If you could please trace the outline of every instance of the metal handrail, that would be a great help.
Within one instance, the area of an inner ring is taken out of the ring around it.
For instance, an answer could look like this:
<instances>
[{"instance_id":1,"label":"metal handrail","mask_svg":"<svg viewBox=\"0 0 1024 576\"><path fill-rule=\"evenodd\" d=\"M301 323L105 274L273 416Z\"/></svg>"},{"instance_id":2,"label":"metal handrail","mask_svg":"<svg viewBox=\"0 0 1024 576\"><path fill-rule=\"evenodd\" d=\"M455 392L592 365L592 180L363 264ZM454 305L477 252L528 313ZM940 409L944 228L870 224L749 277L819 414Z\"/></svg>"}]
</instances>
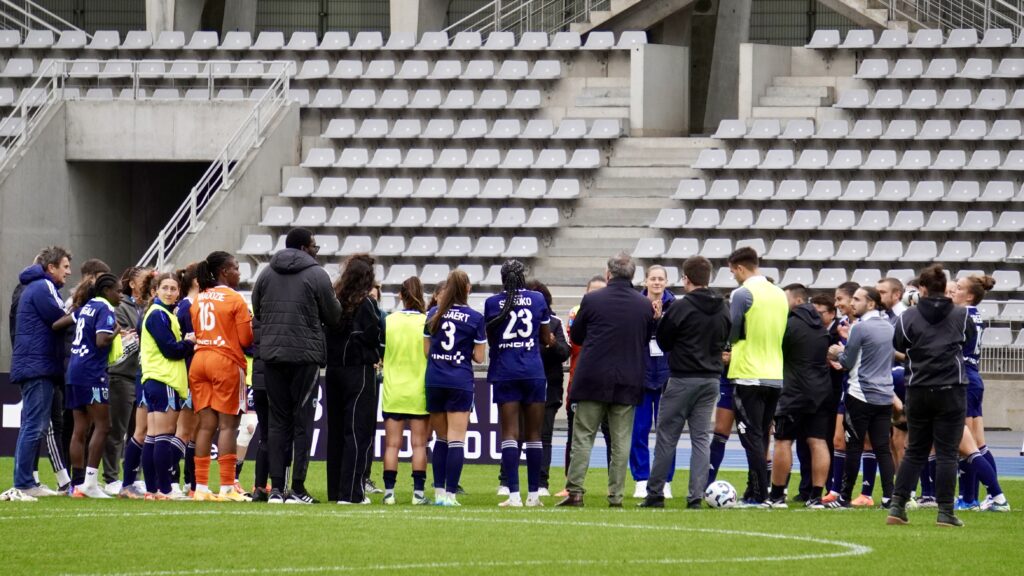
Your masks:
<instances>
[{"instance_id":1,"label":"metal handrail","mask_svg":"<svg viewBox=\"0 0 1024 576\"><path fill-rule=\"evenodd\" d=\"M7 6L21 13L25 19L24 23L20 22L19 18L11 16L0 8L0 15L19 26L26 31L33 29L29 22L33 22L51 31L59 33L63 30L71 30L82 31L81 29L35 2L31 0L21 0L25 7L23 8L10 0L0 0L0 4ZM40 17L35 15L34 12L38 12L47 16L57 23L54 25ZM91 39L92 35L86 33L86 37ZM57 26L63 26L63 29Z\"/></svg>"},{"instance_id":2,"label":"metal handrail","mask_svg":"<svg viewBox=\"0 0 1024 576\"><path fill-rule=\"evenodd\" d=\"M23 91L10 114L0 122L0 134L8 134L0 138L0 175L12 163L55 103L63 99L64 75L64 61L54 60L47 64L40 72L31 86Z\"/></svg>"},{"instance_id":3,"label":"metal handrail","mask_svg":"<svg viewBox=\"0 0 1024 576\"><path fill-rule=\"evenodd\" d=\"M961 29L974 29L980 32L991 29L1004 28L1011 29L1016 36L1024 30L1024 9L1019 2L1010 2L1004 0L888 0L889 20L906 20L922 28Z\"/></svg>"},{"instance_id":4,"label":"metal handrail","mask_svg":"<svg viewBox=\"0 0 1024 576\"><path fill-rule=\"evenodd\" d=\"M520 34L529 31L552 33L566 30L570 24L586 20L600 0L494 0L443 29L450 34L463 31L485 32L502 31L510 31Z\"/></svg>"},{"instance_id":5,"label":"metal handrail","mask_svg":"<svg viewBox=\"0 0 1024 576\"><path fill-rule=\"evenodd\" d=\"M198 230L200 216L222 190L228 189L247 155L262 142L266 130L279 114L290 102L288 95L290 75L286 64L237 130L232 135L195 186L190 191L188 196L169 221L160 231L156 239L139 260L139 266L165 267L168 257L189 233Z\"/></svg>"}]
</instances>

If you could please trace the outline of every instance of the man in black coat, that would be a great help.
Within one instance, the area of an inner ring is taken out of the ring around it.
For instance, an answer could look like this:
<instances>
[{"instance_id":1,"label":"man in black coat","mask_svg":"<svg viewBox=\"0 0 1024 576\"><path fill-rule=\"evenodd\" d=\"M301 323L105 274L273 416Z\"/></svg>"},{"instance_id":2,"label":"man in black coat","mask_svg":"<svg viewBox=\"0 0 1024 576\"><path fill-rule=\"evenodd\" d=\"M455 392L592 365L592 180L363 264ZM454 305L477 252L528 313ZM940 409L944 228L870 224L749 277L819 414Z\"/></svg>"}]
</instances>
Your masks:
<instances>
[{"instance_id":1,"label":"man in black coat","mask_svg":"<svg viewBox=\"0 0 1024 576\"><path fill-rule=\"evenodd\" d=\"M269 411L269 463L271 482L274 489L283 490L285 479L286 455L293 444L292 492L285 497L299 503L313 503L303 485L310 451L315 410L315 395L320 366L326 365L326 346L322 326L336 326L341 320L341 306L334 293L328 274L315 258L319 249L310 230L295 228L286 236L286 248L273 256L269 266L256 281L252 295L253 313L260 327L259 356L264 364L264 378Z\"/></svg>"},{"instance_id":2,"label":"man in black coat","mask_svg":"<svg viewBox=\"0 0 1024 576\"><path fill-rule=\"evenodd\" d=\"M635 265L628 254L621 252L608 260L607 287L585 295L570 331L572 341L582 346L568 401L574 405L575 415L571 462L568 474L567 488L569 495L559 506L582 506L585 480L595 435L603 419L608 418L612 441L608 496L610 507L621 507L632 432L634 409L643 397L646 351L655 327L655 319L661 315L660 301L652 303L632 287Z\"/></svg>"}]
</instances>

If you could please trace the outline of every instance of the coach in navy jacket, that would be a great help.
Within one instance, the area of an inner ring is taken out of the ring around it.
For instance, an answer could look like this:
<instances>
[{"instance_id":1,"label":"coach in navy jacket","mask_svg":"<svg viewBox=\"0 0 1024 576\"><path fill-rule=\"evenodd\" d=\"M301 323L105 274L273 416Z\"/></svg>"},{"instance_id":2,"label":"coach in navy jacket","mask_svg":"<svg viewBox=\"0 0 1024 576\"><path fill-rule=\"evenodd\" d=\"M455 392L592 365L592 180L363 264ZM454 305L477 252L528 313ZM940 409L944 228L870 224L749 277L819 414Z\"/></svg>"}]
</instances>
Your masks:
<instances>
[{"instance_id":1,"label":"coach in navy jacket","mask_svg":"<svg viewBox=\"0 0 1024 576\"><path fill-rule=\"evenodd\" d=\"M608 286L585 295L570 330L572 341L582 346L568 399L575 406L574 431L567 487L570 494L560 505L569 506L583 506L583 487L595 434L604 418L608 419L611 438L608 497L611 507L621 507L632 432L635 407L643 398L646 351L655 327L653 304L633 289L631 282L635 271L635 265L628 254L620 253L608 261Z\"/></svg>"}]
</instances>

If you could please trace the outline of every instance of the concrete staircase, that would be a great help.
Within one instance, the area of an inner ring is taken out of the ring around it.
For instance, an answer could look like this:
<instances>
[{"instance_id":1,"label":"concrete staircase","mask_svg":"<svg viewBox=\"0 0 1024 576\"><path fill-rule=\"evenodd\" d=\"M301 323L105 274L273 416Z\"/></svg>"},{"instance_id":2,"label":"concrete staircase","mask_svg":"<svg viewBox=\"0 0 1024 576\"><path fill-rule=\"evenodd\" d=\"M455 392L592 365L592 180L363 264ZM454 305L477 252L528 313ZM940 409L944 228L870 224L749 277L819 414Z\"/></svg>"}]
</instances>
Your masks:
<instances>
[{"instance_id":1,"label":"concrete staircase","mask_svg":"<svg viewBox=\"0 0 1024 576\"><path fill-rule=\"evenodd\" d=\"M885 3L880 0L817 0L823 5L852 21L859 26L871 28L876 30L887 29L896 29L911 30L917 28L904 20L889 20L889 13Z\"/></svg>"},{"instance_id":2,"label":"concrete staircase","mask_svg":"<svg viewBox=\"0 0 1024 576\"><path fill-rule=\"evenodd\" d=\"M570 24L570 31L584 33L597 29L618 32L629 30L646 30L667 17L697 1L695 0L610 0L609 10L592 10L587 21Z\"/></svg>"},{"instance_id":3,"label":"concrete staircase","mask_svg":"<svg viewBox=\"0 0 1024 576\"><path fill-rule=\"evenodd\" d=\"M818 108L831 108L835 101L837 77L800 76L798 77L776 77L764 96L759 97L758 106L753 107L752 114L753 118L773 118L777 119L812 118L818 117Z\"/></svg>"},{"instance_id":4,"label":"concrete staircase","mask_svg":"<svg viewBox=\"0 0 1024 576\"><path fill-rule=\"evenodd\" d=\"M576 118L620 118L628 121L630 114L630 85L629 78L608 78L596 85L591 85L582 88L573 101L573 106L567 110L567 117Z\"/></svg>"}]
</instances>

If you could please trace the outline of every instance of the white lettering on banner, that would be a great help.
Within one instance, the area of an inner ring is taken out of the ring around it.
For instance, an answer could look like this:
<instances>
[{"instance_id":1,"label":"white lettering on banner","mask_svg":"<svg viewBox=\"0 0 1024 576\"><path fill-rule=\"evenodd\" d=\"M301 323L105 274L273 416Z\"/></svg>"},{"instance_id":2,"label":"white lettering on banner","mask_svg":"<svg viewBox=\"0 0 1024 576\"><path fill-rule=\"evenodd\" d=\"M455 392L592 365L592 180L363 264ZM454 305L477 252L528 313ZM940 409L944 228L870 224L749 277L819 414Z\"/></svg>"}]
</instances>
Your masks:
<instances>
[{"instance_id":1,"label":"white lettering on banner","mask_svg":"<svg viewBox=\"0 0 1024 576\"><path fill-rule=\"evenodd\" d=\"M482 451L480 432L474 431L467 431L464 450L465 458L471 460L479 459Z\"/></svg>"},{"instance_id":2,"label":"white lettering on banner","mask_svg":"<svg viewBox=\"0 0 1024 576\"><path fill-rule=\"evenodd\" d=\"M4 404L2 412L2 427L16 429L20 428L22 405L22 401L15 404Z\"/></svg>"},{"instance_id":3,"label":"white lettering on banner","mask_svg":"<svg viewBox=\"0 0 1024 576\"><path fill-rule=\"evenodd\" d=\"M496 431L491 431L489 434L489 447L490 449L489 454L492 459L496 460L500 460L502 455L501 452L500 443Z\"/></svg>"}]
</instances>

